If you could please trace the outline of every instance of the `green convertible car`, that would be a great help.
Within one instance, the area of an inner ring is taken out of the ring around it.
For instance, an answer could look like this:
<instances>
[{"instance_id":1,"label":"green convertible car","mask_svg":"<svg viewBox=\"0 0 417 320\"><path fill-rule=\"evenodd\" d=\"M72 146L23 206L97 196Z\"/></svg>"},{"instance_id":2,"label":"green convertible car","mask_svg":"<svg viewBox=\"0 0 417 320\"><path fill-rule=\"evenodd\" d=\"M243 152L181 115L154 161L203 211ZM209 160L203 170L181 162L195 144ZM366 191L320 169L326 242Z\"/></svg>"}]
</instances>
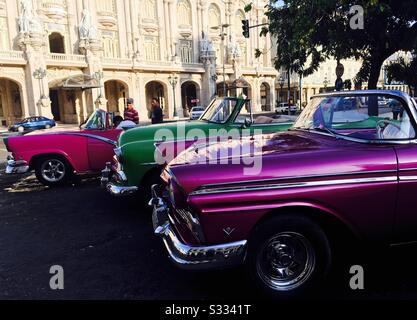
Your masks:
<instances>
[{"instance_id":1,"label":"green convertible car","mask_svg":"<svg viewBox=\"0 0 417 320\"><path fill-rule=\"evenodd\" d=\"M292 125L292 119L284 116L272 118L264 115L255 116L251 114L250 100L243 98L218 98L213 100L199 120L160 124L132 129L121 134L118 142L118 146L115 150L115 155L112 162L107 164L102 173L101 183L111 194L119 196L131 194L139 191L143 191L145 202L150 195L150 187L159 180L163 165L156 160L157 148L159 144L169 141L175 142L182 141L184 146L188 147L199 139L203 139L221 135L229 136L231 131L240 133L244 130L250 133L272 133L289 129ZM177 154L183 150L175 150Z\"/></svg>"}]
</instances>

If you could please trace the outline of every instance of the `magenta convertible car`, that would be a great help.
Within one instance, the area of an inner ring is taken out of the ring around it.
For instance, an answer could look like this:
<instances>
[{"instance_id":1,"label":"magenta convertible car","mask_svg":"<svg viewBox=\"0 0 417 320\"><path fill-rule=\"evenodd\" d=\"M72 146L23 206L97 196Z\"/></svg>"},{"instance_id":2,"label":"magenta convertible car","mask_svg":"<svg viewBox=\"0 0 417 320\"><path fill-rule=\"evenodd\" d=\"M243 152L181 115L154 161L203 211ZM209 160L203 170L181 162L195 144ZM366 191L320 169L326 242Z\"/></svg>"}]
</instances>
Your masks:
<instances>
[{"instance_id":1,"label":"magenta convertible car","mask_svg":"<svg viewBox=\"0 0 417 320\"><path fill-rule=\"evenodd\" d=\"M122 130L113 127L113 114L107 112L98 108L78 130L66 131L58 131L47 133L12 137L4 139L5 146L12 155L8 158L6 170L6 174L22 174L34 170L38 180L45 185L50 186L60 185L65 183L76 174L80 175L89 174L97 174L103 169L106 163L112 159L116 141Z\"/></svg>"},{"instance_id":2,"label":"magenta convertible car","mask_svg":"<svg viewBox=\"0 0 417 320\"><path fill-rule=\"evenodd\" d=\"M166 167L163 176L164 186L153 186L154 225L156 234L162 237L170 258L179 267L189 269L210 269L244 265L255 282L268 293L279 296L295 295L313 287L323 281L336 255L343 255L350 249L354 239L364 241L371 245L404 243L417 240L417 174L416 103L406 94L395 91L352 91L320 95L313 98L289 131L267 136L256 136L191 147ZM247 163L258 164L258 170L248 167ZM240 149L240 155L235 152Z\"/></svg>"}]
</instances>

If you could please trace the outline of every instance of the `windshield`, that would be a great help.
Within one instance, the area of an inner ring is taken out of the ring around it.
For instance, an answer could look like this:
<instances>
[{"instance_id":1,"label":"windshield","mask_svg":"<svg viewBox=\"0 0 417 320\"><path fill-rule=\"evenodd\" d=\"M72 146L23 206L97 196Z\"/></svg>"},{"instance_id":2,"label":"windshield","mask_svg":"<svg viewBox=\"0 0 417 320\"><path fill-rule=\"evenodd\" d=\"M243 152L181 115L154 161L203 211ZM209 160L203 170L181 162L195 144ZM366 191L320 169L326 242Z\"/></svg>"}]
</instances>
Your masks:
<instances>
[{"instance_id":1,"label":"windshield","mask_svg":"<svg viewBox=\"0 0 417 320\"><path fill-rule=\"evenodd\" d=\"M328 96L316 97L311 100L293 126L294 129L300 129L322 131L333 134L360 139L369 140L402 140L415 138L415 130L409 116L409 111L406 105L398 98L392 96L376 95L365 95L339 96Z\"/></svg>"},{"instance_id":2,"label":"windshield","mask_svg":"<svg viewBox=\"0 0 417 320\"><path fill-rule=\"evenodd\" d=\"M83 129L103 129L105 128L106 116L106 112L102 110L99 109L95 111L81 127Z\"/></svg>"},{"instance_id":3,"label":"windshield","mask_svg":"<svg viewBox=\"0 0 417 320\"><path fill-rule=\"evenodd\" d=\"M214 100L200 119L200 120L204 120L210 122L221 123L225 123L229 118L233 112L237 102L236 100L219 98Z\"/></svg>"}]
</instances>

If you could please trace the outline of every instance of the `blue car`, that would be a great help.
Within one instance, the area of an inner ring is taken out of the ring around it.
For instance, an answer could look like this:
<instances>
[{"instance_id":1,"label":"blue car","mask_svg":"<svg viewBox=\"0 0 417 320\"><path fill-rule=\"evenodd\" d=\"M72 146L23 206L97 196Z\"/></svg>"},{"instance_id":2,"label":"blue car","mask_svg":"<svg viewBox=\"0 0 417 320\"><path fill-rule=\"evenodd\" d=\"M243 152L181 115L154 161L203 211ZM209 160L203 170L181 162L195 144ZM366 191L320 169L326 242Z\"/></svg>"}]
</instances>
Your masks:
<instances>
[{"instance_id":1,"label":"blue car","mask_svg":"<svg viewBox=\"0 0 417 320\"><path fill-rule=\"evenodd\" d=\"M55 121L41 116L36 116L34 117L30 117L25 119L20 122L16 123L9 128L9 131L14 132L20 132L20 133L37 130L44 129L49 129L56 126L56 125Z\"/></svg>"}]
</instances>

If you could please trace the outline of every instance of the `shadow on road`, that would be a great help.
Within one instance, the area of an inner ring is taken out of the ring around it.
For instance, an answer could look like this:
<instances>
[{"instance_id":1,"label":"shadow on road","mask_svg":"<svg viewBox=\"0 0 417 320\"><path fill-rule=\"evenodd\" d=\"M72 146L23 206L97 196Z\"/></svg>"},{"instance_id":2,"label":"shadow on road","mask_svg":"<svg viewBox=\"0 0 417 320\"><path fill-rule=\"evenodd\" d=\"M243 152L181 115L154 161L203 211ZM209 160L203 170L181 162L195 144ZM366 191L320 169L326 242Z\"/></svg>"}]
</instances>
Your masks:
<instances>
[{"instance_id":1,"label":"shadow on road","mask_svg":"<svg viewBox=\"0 0 417 320\"><path fill-rule=\"evenodd\" d=\"M94 178L83 180L76 184L60 188L47 188L38 183L34 175L7 176L0 172L0 298L5 299L185 299L212 300L247 299L264 299L247 280L244 268L212 272L188 272L176 269L169 261L160 240L154 236L150 216L141 206L139 197L113 198L99 187L99 179ZM333 273L330 281L310 298L321 299L417 299L417 262L413 257L417 252L415 245L401 248L389 249L355 258L338 267ZM349 268L355 264L363 266L365 273L365 291L354 291L349 288ZM65 272L65 290L53 292L49 287L49 268L53 265L62 265Z\"/></svg>"}]
</instances>

